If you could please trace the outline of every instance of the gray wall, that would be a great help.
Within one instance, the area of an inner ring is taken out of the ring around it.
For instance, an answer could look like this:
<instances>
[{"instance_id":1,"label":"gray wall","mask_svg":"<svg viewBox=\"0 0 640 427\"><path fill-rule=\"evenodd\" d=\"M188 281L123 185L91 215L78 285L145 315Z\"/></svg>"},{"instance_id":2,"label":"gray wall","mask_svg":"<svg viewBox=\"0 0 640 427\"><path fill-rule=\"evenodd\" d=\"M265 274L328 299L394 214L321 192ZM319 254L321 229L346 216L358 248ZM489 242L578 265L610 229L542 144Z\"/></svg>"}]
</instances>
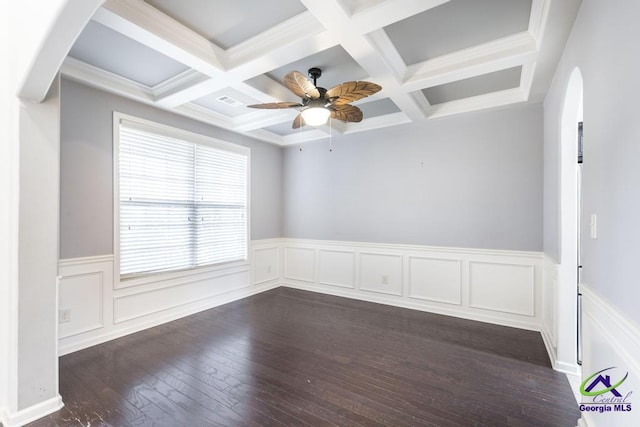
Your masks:
<instances>
[{"instance_id":1,"label":"gray wall","mask_svg":"<svg viewBox=\"0 0 640 427\"><path fill-rule=\"evenodd\" d=\"M60 258L69 258L113 254L113 163L112 112L117 111L243 145L251 148L251 239L259 239L280 237L282 233L282 149L278 147L146 105L100 91L78 83L63 79L61 100L61 149L60 252Z\"/></svg>"},{"instance_id":2,"label":"gray wall","mask_svg":"<svg viewBox=\"0 0 640 427\"><path fill-rule=\"evenodd\" d=\"M621 0L602 1L584 0L570 38L545 101L545 185L544 252L557 259L561 252L559 235L560 213L559 199L560 191L560 122L565 92L570 75L576 66L580 69L584 82L584 128L583 209L584 219L593 214L598 214L598 238L589 239L588 220L583 221L583 280L602 297L615 305L640 324L640 311L638 305L640 290L636 282L637 273L635 269L640 255L637 244L640 239L640 191L640 169L637 162L640 157L640 122L637 117L640 94L640 58L637 54L637 41L640 37L637 19L640 14L640 2Z\"/></svg>"},{"instance_id":3,"label":"gray wall","mask_svg":"<svg viewBox=\"0 0 640 427\"><path fill-rule=\"evenodd\" d=\"M288 147L284 154L284 237L481 248L538 251L542 249L542 200L543 172L542 104L535 104L434 120L414 125L405 125L364 134L334 137L334 151L329 153L327 140L305 144L301 152L298 147Z\"/></svg>"}]
</instances>

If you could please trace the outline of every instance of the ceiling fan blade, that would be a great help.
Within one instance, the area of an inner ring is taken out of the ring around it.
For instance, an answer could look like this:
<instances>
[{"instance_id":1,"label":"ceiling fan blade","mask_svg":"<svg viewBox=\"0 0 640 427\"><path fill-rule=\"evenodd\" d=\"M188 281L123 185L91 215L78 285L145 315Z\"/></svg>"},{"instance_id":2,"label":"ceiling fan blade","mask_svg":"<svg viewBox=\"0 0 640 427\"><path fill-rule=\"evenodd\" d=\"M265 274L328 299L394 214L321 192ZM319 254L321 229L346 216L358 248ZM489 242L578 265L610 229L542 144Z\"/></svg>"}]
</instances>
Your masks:
<instances>
[{"instance_id":1,"label":"ceiling fan blade","mask_svg":"<svg viewBox=\"0 0 640 427\"><path fill-rule=\"evenodd\" d=\"M303 119L301 114L298 114L294 120L292 126L293 129L297 129L301 127L304 123Z\"/></svg>"},{"instance_id":2,"label":"ceiling fan blade","mask_svg":"<svg viewBox=\"0 0 640 427\"><path fill-rule=\"evenodd\" d=\"M316 99L320 98L320 93L313 83L308 78L298 71L293 71L286 74L284 78L284 83L286 87L298 96L304 99Z\"/></svg>"},{"instance_id":3,"label":"ceiling fan blade","mask_svg":"<svg viewBox=\"0 0 640 427\"><path fill-rule=\"evenodd\" d=\"M267 103L250 105L246 106L250 108L265 109L277 109L292 108L301 107L304 105L294 102L276 102L274 103Z\"/></svg>"},{"instance_id":4,"label":"ceiling fan blade","mask_svg":"<svg viewBox=\"0 0 640 427\"><path fill-rule=\"evenodd\" d=\"M358 107L350 105L333 105L329 108L331 111L331 117L335 119L340 120L344 122L360 122L363 118L363 113Z\"/></svg>"},{"instance_id":5,"label":"ceiling fan blade","mask_svg":"<svg viewBox=\"0 0 640 427\"><path fill-rule=\"evenodd\" d=\"M374 83L363 81L349 81L351 82L346 82L329 89L326 93L325 98L330 99L338 98L333 101L333 105L343 105L366 97L374 94L381 90L382 87Z\"/></svg>"}]
</instances>

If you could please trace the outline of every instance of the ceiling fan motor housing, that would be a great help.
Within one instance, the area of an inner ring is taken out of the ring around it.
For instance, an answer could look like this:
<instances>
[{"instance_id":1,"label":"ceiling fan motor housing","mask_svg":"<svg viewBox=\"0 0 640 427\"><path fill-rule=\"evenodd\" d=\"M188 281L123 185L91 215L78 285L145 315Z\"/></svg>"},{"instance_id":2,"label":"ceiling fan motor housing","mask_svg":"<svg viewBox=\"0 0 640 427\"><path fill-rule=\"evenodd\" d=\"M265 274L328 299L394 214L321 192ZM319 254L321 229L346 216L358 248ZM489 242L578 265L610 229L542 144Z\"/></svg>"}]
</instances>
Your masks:
<instances>
[{"instance_id":1,"label":"ceiling fan motor housing","mask_svg":"<svg viewBox=\"0 0 640 427\"><path fill-rule=\"evenodd\" d=\"M314 80L314 86L315 84L315 80L322 76L322 71L321 69L316 67L313 67L309 69L308 72L309 77L313 78Z\"/></svg>"}]
</instances>

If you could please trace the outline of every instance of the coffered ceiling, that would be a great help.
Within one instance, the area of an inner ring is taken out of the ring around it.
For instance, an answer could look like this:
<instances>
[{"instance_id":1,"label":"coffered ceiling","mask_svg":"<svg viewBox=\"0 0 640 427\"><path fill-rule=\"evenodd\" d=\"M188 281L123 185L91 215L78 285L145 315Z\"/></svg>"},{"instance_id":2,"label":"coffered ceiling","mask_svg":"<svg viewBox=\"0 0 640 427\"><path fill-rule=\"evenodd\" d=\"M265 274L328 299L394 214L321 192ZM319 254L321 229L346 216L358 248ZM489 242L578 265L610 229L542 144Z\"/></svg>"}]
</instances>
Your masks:
<instances>
[{"instance_id":1,"label":"coffered ceiling","mask_svg":"<svg viewBox=\"0 0 640 427\"><path fill-rule=\"evenodd\" d=\"M524 102L540 101L548 86L577 9L566 7L567 3L580 4L578 0L157 0L107 0L78 38L63 65L62 71L68 78L269 142L284 145L328 137L329 131L347 134ZM324 71L317 84L327 88L350 80L367 80L382 85L383 91L354 103L363 110L365 119L359 123L332 122L331 126L292 128L291 123L298 110L257 110L246 107L251 104L282 101L301 101L281 84L283 76L292 69L305 73L312 67L319 67Z\"/></svg>"}]
</instances>

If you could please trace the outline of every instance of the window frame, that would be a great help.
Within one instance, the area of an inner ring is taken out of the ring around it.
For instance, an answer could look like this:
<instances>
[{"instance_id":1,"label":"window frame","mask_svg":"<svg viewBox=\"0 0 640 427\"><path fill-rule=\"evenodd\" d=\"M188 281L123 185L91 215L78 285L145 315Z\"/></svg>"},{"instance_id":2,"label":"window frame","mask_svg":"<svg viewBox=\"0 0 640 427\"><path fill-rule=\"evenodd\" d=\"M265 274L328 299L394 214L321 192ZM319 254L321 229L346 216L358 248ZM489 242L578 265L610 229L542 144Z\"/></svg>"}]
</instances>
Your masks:
<instances>
[{"instance_id":1,"label":"window frame","mask_svg":"<svg viewBox=\"0 0 640 427\"><path fill-rule=\"evenodd\" d=\"M211 273L229 269L236 270L245 270L250 264L251 218L251 151L248 147L149 120L115 111L113 115L113 248L114 259L113 261L115 289L135 286L165 281L173 281L190 277L195 280L206 279ZM120 127L123 122L127 122L137 128L169 137L183 140L192 143L241 154L247 156L246 233L246 256L244 260L231 261L177 270L143 273L122 277L120 273L120 178L119 164L120 142Z\"/></svg>"}]
</instances>

